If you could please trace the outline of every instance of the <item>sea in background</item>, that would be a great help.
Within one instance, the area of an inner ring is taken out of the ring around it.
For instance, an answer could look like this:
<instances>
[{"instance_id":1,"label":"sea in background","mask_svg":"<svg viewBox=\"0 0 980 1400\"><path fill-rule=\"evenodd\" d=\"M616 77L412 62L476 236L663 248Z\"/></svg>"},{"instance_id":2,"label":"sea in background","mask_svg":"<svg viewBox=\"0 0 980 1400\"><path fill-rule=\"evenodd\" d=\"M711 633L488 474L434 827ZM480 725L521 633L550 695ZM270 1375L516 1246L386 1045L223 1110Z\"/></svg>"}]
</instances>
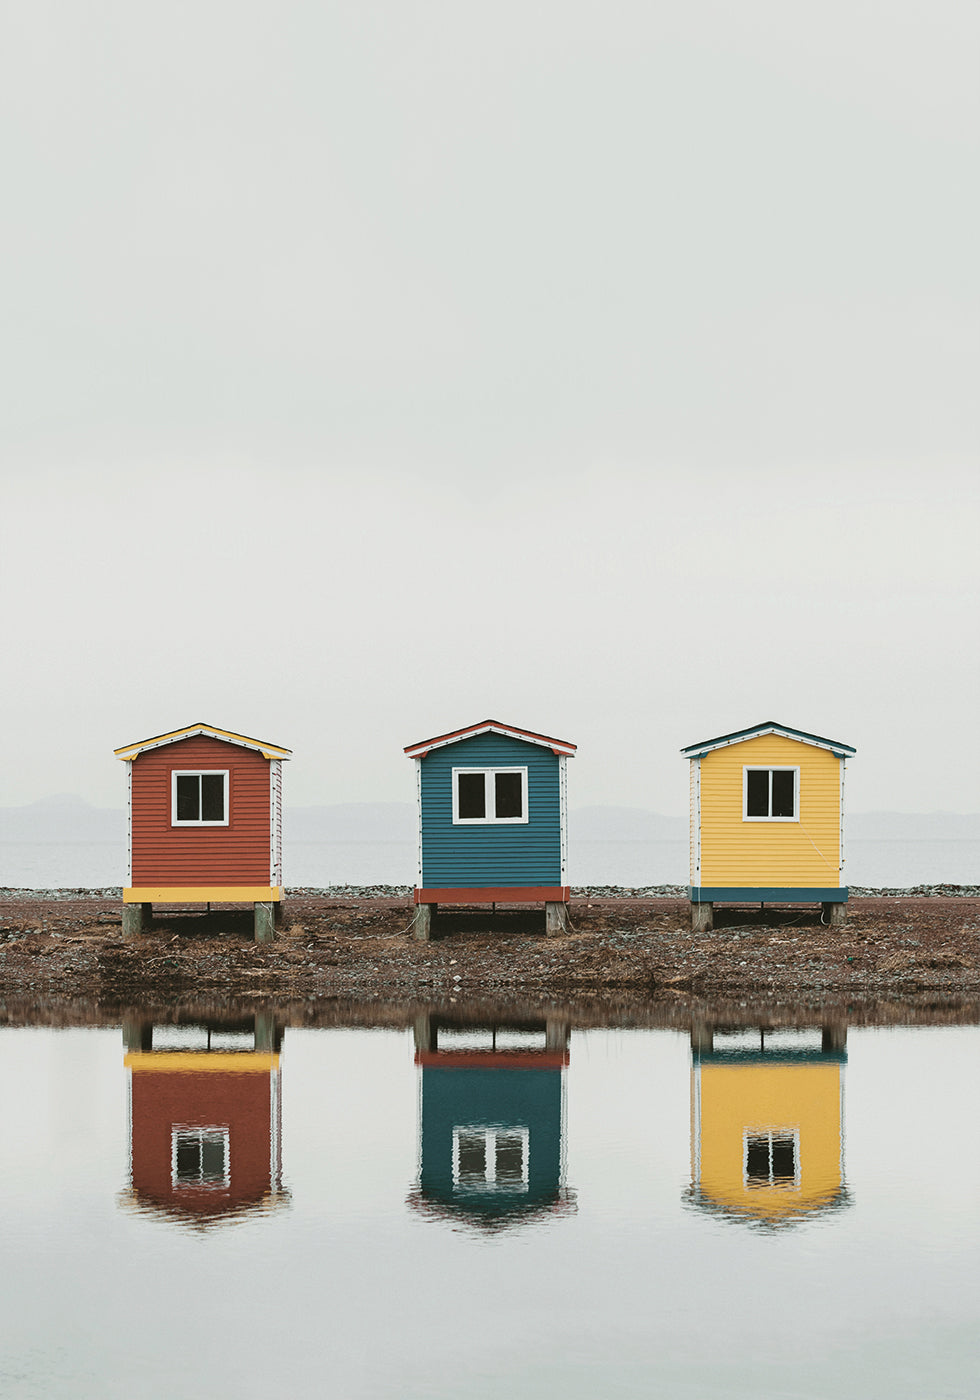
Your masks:
<instances>
[{"instance_id":1,"label":"sea in background","mask_svg":"<svg viewBox=\"0 0 980 1400\"><path fill-rule=\"evenodd\" d=\"M411 803L351 803L287 808L284 835L284 874L286 887L414 885L416 868L415 809ZM94 888L126 884L126 814L121 809L95 808L76 795L58 794L19 808L0 808L0 888ZM850 813L847 822L847 879L850 886L902 888L943 884L980 885L980 814ZM569 815L569 870L572 886L646 886L688 883L687 817L672 817L639 808L595 806L572 809Z\"/></svg>"},{"instance_id":2,"label":"sea in background","mask_svg":"<svg viewBox=\"0 0 980 1400\"><path fill-rule=\"evenodd\" d=\"M980 844L973 840L890 840L854 840L848 843L847 880L851 887L903 887L943 884L980 885ZM415 844L410 841L287 841L283 855L286 886L413 885L415 876ZM124 842L4 842L0 847L0 887L35 888L97 888L123 885L125 878ZM643 841L629 840L580 841L570 840L569 867L572 883L577 886L616 885L632 887L687 883L687 842L680 840Z\"/></svg>"}]
</instances>

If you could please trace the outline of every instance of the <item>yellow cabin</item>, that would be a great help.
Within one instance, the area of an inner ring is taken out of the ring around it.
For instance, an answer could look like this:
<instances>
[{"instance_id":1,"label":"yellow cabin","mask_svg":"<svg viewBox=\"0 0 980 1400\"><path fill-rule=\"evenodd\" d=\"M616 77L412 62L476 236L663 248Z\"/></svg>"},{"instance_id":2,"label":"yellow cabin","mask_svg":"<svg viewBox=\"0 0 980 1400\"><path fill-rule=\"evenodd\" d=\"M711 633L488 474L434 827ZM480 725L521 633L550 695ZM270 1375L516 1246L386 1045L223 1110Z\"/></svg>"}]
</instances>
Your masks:
<instances>
[{"instance_id":1,"label":"yellow cabin","mask_svg":"<svg viewBox=\"0 0 980 1400\"><path fill-rule=\"evenodd\" d=\"M843 1069L846 1058L842 1037L835 1048L804 1048L790 1032L778 1048L766 1048L764 1033L760 1048L696 1048L692 1068L692 1200L704 1209L768 1226L785 1225L847 1204L843 1169Z\"/></svg>"},{"instance_id":2,"label":"yellow cabin","mask_svg":"<svg viewBox=\"0 0 980 1400\"><path fill-rule=\"evenodd\" d=\"M843 801L845 760L857 752L852 746L770 722L698 743L681 751L690 760L690 897L695 928L711 928L715 902L821 902L830 922L843 923L848 892L844 879Z\"/></svg>"}]
</instances>

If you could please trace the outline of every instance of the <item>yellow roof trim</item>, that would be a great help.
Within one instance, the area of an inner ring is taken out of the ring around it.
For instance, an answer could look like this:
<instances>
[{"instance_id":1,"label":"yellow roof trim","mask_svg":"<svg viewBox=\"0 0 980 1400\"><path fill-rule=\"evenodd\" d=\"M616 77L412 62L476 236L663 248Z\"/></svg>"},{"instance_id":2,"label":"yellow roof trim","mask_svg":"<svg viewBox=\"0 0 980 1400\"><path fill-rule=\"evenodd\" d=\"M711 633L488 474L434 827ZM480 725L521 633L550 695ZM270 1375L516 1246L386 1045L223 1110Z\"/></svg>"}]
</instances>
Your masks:
<instances>
[{"instance_id":1,"label":"yellow roof trim","mask_svg":"<svg viewBox=\"0 0 980 1400\"><path fill-rule=\"evenodd\" d=\"M188 737L204 734L249 748L260 753L268 760L287 759L293 754L291 750L200 722L180 729L123 746L114 750L114 755L122 761L130 761L146 750L167 745Z\"/></svg>"}]
</instances>

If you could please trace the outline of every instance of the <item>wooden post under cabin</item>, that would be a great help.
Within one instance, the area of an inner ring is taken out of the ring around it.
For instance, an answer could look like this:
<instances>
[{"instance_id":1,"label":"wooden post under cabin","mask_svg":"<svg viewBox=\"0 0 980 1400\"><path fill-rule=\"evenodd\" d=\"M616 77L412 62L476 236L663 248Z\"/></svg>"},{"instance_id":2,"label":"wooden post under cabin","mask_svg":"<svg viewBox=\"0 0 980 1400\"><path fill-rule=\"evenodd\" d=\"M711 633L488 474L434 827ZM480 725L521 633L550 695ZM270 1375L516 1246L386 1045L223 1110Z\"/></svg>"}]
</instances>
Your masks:
<instances>
[{"instance_id":1,"label":"wooden post under cabin","mask_svg":"<svg viewBox=\"0 0 980 1400\"><path fill-rule=\"evenodd\" d=\"M254 902L254 942L259 943L266 943L274 941L275 933L275 923L274 906L272 902Z\"/></svg>"},{"instance_id":2,"label":"wooden post under cabin","mask_svg":"<svg viewBox=\"0 0 980 1400\"><path fill-rule=\"evenodd\" d=\"M127 938L138 937L152 921L152 903L146 902L140 902L133 904L124 904L122 912L122 937Z\"/></svg>"},{"instance_id":3,"label":"wooden post under cabin","mask_svg":"<svg viewBox=\"0 0 980 1400\"><path fill-rule=\"evenodd\" d=\"M569 931L567 915L567 905L563 902L557 902L547 901L545 905L545 931L548 936L558 935Z\"/></svg>"},{"instance_id":4,"label":"wooden post under cabin","mask_svg":"<svg viewBox=\"0 0 980 1400\"><path fill-rule=\"evenodd\" d=\"M693 932L707 932L713 930L713 902L699 902L691 901L691 924Z\"/></svg>"},{"instance_id":5,"label":"wooden post under cabin","mask_svg":"<svg viewBox=\"0 0 980 1400\"><path fill-rule=\"evenodd\" d=\"M425 942L431 941L438 905L430 903L420 903L415 906L414 917L412 927L413 936L416 940Z\"/></svg>"}]
</instances>

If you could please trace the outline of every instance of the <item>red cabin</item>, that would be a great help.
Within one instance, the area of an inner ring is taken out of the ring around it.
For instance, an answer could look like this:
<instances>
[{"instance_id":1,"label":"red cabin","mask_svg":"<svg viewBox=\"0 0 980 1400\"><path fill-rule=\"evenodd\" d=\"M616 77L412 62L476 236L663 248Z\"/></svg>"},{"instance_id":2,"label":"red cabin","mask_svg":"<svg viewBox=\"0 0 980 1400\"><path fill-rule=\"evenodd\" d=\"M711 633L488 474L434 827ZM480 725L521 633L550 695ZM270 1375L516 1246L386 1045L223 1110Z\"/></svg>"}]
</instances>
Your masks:
<instances>
[{"instance_id":1,"label":"red cabin","mask_svg":"<svg viewBox=\"0 0 980 1400\"><path fill-rule=\"evenodd\" d=\"M248 902L254 904L256 940L272 938L276 910L282 898L281 843L281 767L292 751L201 723L115 749L116 756L126 763L129 777L129 852L127 882L123 890L125 934L138 934L154 903Z\"/></svg>"}]
</instances>

